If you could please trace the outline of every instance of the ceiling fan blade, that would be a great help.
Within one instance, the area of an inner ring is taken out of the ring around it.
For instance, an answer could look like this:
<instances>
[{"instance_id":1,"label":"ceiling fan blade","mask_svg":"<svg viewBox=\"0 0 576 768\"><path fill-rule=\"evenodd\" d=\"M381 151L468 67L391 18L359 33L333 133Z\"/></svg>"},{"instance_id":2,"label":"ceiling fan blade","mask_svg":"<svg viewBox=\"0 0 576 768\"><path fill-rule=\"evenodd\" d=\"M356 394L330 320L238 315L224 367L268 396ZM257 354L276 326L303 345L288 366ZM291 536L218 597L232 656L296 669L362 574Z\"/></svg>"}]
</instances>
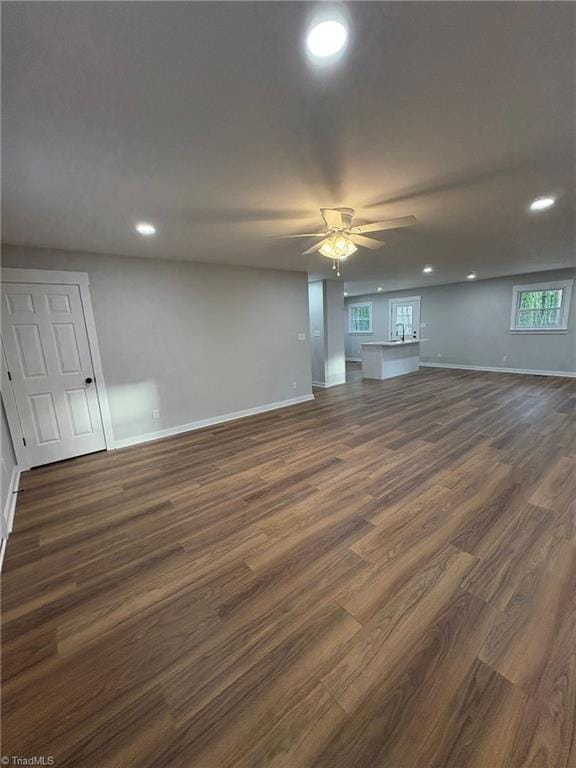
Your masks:
<instances>
[{"instance_id":1,"label":"ceiling fan blade","mask_svg":"<svg viewBox=\"0 0 576 768\"><path fill-rule=\"evenodd\" d=\"M326 241L326 239L324 239L316 243L311 247L302 253L302 255L307 255L315 252L319 250Z\"/></svg>"},{"instance_id":2,"label":"ceiling fan blade","mask_svg":"<svg viewBox=\"0 0 576 768\"><path fill-rule=\"evenodd\" d=\"M320 210L323 218L326 224L329 229L339 229L343 227L342 220L342 212L336 209L321 208Z\"/></svg>"},{"instance_id":3,"label":"ceiling fan blade","mask_svg":"<svg viewBox=\"0 0 576 768\"><path fill-rule=\"evenodd\" d=\"M406 216L382 221L376 223L359 226L352 229L352 232L361 234L364 233L373 232L412 226L418 222L415 216Z\"/></svg>"},{"instance_id":4,"label":"ceiling fan blade","mask_svg":"<svg viewBox=\"0 0 576 768\"><path fill-rule=\"evenodd\" d=\"M350 234L349 238L354 244L371 249L378 249L386 244L382 241L356 234Z\"/></svg>"},{"instance_id":5,"label":"ceiling fan blade","mask_svg":"<svg viewBox=\"0 0 576 768\"><path fill-rule=\"evenodd\" d=\"M326 237L327 233L321 232L323 233L311 233L297 234L291 235L281 236L282 239L299 238L304 237Z\"/></svg>"}]
</instances>

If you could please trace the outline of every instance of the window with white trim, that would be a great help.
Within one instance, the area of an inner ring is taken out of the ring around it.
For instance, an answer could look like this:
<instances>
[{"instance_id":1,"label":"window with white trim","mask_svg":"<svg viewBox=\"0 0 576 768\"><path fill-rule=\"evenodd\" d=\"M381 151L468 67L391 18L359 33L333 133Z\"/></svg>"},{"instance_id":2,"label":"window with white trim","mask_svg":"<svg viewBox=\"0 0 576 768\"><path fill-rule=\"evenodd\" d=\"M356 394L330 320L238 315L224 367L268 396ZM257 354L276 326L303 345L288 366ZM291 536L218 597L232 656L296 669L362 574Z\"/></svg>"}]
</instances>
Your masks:
<instances>
[{"instance_id":1,"label":"window with white trim","mask_svg":"<svg viewBox=\"0 0 576 768\"><path fill-rule=\"evenodd\" d=\"M526 285L514 286L513 292L510 330L514 332L562 332L567 330L573 280Z\"/></svg>"},{"instance_id":2,"label":"window with white trim","mask_svg":"<svg viewBox=\"0 0 576 768\"><path fill-rule=\"evenodd\" d=\"M403 336L407 339L419 339L420 333L420 314L421 296L413 296L409 297L391 298L389 301L390 316L389 329L389 336L391 340L398 340Z\"/></svg>"},{"instance_id":3,"label":"window with white trim","mask_svg":"<svg viewBox=\"0 0 576 768\"><path fill-rule=\"evenodd\" d=\"M372 333L372 302L365 302L361 303L348 304L348 330L350 334L368 334Z\"/></svg>"}]
</instances>

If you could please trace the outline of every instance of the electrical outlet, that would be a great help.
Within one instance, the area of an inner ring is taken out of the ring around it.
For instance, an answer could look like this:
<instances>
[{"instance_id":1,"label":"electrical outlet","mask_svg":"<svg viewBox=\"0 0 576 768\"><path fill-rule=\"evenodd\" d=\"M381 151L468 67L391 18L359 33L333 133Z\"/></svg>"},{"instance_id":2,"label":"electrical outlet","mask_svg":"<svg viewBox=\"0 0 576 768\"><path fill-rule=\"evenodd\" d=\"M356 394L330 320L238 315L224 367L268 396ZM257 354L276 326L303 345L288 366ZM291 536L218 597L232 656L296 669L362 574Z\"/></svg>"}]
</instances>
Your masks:
<instances>
[{"instance_id":1,"label":"electrical outlet","mask_svg":"<svg viewBox=\"0 0 576 768\"><path fill-rule=\"evenodd\" d=\"M156 420L160 418L160 412L158 409L154 409L152 412L152 418Z\"/></svg>"},{"instance_id":2,"label":"electrical outlet","mask_svg":"<svg viewBox=\"0 0 576 768\"><path fill-rule=\"evenodd\" d=\"M442 358L442 353L437 353L437 357L440 358Z\"/></svg>"},{"instance_id":3,"label":"electrical outlet","mask_svg":"<svg viewBox=\"0 0 576 768\"><path fill-rule=\"evenodd\" d=\"M301 341L301 342L306 340L306 336L305 333L298 333L298 340Z\"/></svg>"},{"instance_id":4,"label":"electrical outlet","mask_svg":"<svg viewBox=\"0 0 576 768\"><path fill-rule=\"evenodd\" d=\"M292 383L292 388L295 389L297 388L297 383L298 382L294 381Z\"/></svg>"},{"instance_id":5,"label":"electrical outlet","mask_svg":"<svg viewBox=\"0 0 576 768\"><path fill-rule=\"evenodd\" d=\"M508 360L508 355L503 355L502 357L502 361L505 362Z\"/></svg>"}]
</instances>

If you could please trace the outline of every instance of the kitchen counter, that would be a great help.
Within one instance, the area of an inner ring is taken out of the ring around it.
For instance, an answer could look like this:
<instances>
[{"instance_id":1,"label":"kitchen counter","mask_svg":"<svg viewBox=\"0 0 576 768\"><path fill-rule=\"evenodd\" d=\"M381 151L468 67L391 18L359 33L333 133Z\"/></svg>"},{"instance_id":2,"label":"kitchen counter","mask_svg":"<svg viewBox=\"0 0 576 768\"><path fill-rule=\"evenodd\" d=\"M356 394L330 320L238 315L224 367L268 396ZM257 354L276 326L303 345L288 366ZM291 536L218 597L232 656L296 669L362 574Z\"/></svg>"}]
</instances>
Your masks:
<instances>
[{"instance_id":1,"label":"kitchen counter","mask_svg":"<svg viewBox=\"0 0 576 768\"><path fill-rule=\"evenodd\" d=\"M398 346L418 344L420 343L420 340L408 339L404 341L388 341L366 342L362 343L362 346L392 346L396 347Z\"/></svg>"},{"instance_id":2,"label":"kitchen counter","mask_svg":"<svg viewBox=\"0 0 576 768\"><path fill-rule=\"evenodd\" d=\"M411 373L419 370L420 354L420 340L409 339L405 341L390 341L368 342L362 343L362 372L363 378L379 379L381 380Z\"/></svg>"}]
</instances>

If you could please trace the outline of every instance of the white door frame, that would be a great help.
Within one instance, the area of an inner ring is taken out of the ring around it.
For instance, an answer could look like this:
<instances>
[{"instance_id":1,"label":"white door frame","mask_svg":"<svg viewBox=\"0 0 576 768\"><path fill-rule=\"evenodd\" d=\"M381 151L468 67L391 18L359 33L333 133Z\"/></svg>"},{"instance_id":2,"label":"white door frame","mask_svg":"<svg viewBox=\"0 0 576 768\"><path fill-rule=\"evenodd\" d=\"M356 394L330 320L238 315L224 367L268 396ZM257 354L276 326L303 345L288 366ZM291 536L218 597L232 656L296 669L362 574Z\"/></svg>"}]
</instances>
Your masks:
<instances>
[{"instance_id":1,"label":"white door frame","mask_svg":"<svg viewBox=\"0 0 576 768\"><path fill-rule=\"evenodd\" d=\"M18 466L21 472L30 468L27 448L23 444L23 431L21 425L11 380L9 378L7 361L4 350L2 341L0 338L1 376L1 383L2 401L4 408Z\"/></svg>"},{"instance_id":2,"label":"white door frame","mask_svg":"<svg viewBox=\"0 0 576 768\"><path fill-rule=\"evenodd\" d=\"M413 302L419 304L418 315L418 329L417 327L418 340L420 337L421 301L421 296L394 296L388 298L388 312L389 338L392 340L395 334L393 327L393 307L394 303L403 302L409 303Z\"/></svg>"},{"instance_id":3,"label":"white door frame","mask_svg":"<svg viewBox=\"0 0 576 768\"><path fill-rule=\"evenodd\" d=\"M2 268L1 273L2 283L23 283L75 285L79 288L93 369L98 403L102 421L106 449L111 451L115 445L106 387L102 366L90 294L88 273L67 271L35 269ZM18 462L24 470L31 467L27 448L23 442L23 434L11 382L8 378L8 371L4 352L2 349L2 395L7 418Z\"/></svg>"}]
</instances>

